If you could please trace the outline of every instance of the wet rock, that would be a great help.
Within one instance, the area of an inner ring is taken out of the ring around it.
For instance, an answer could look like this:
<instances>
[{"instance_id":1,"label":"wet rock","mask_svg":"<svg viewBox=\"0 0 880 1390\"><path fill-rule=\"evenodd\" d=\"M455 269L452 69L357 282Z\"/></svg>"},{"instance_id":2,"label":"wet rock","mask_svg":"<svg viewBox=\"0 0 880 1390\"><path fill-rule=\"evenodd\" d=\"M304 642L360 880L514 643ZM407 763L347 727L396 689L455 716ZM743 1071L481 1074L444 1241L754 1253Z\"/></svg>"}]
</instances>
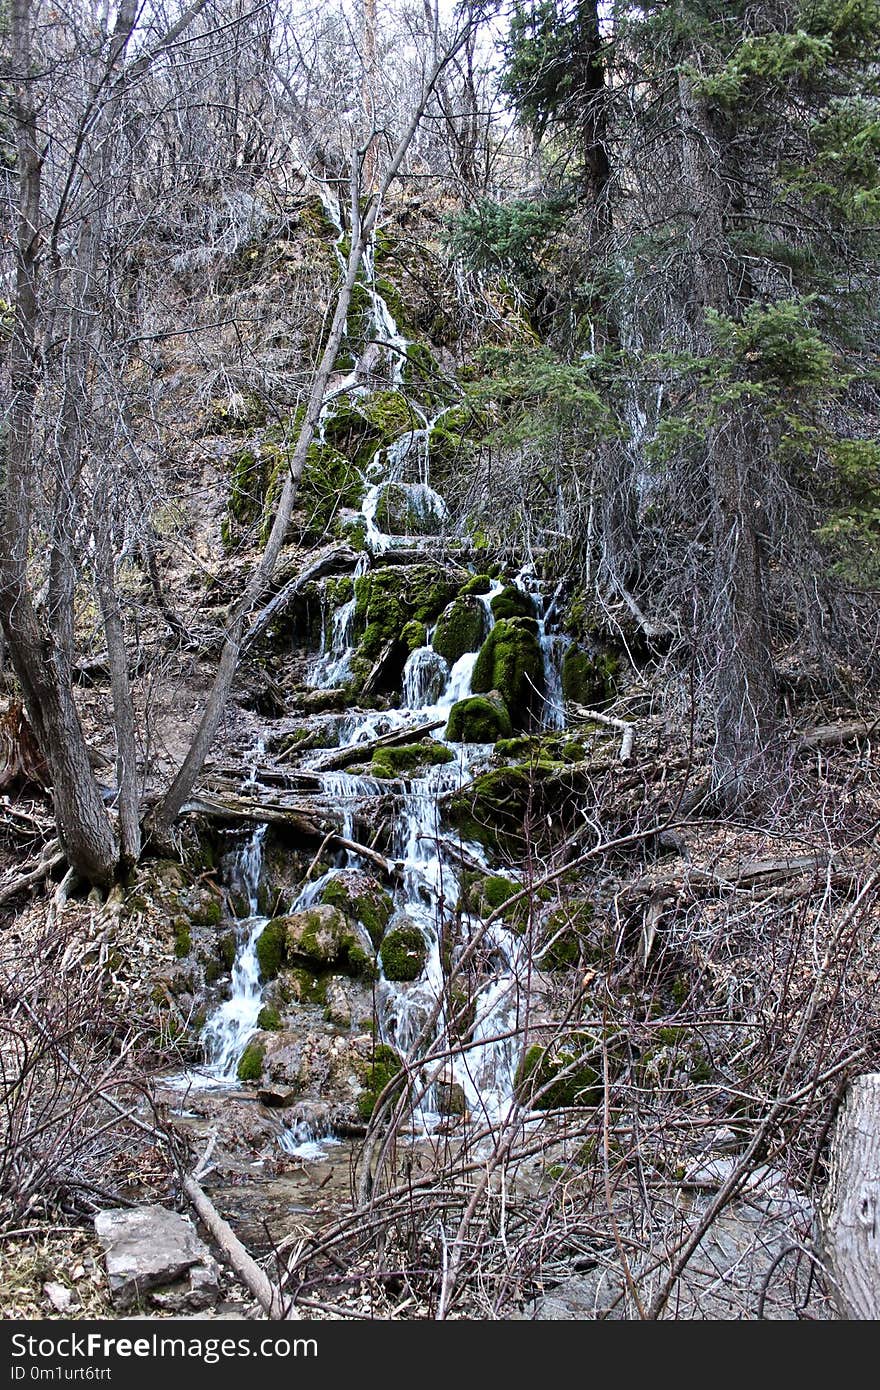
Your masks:
<instances>
[{"instance_id":1,"label":"wet rock","mask_svg":"<svg viewBox=\"0 0 880 1390\"><path fill-rule=\"evenodd\" d=\"M510 716L499 693L493 690L484 696L469 696L455 703L451 709L444 737L451 742L478 743L495 743L498 739L508 738L512 731Z\"/></svg>"},{"instance_id":2,"label":"wet rock","mask_svg":"<svg viewBox=\"0 0 880 1390\"><path fill-rule=\"evenodd\" d=\"M217 1266L208 1249L198 1236L189 1218L160 1206L142 1206L129 1209L112 1209L100 1212L95 1217L96 1234L103 1249L112 1300L121 1308L131 1307L146 1297L153 1303L164 1293L166 1308L204 1307L216 1300L219 1291Z\"/></svg>"},{"instance_id":3,"label":"wet rock","mask_svg":"<svg viewBox=\"0 0 880 1390\"><path fill-rule=\"evenodd\" d=\"M384 938L380 952L384 976L391 981L404 982L416 980L424 969L427 958L427 946L420 928L409 917L401 916Z\"/></svg>"},{"instance_id":4,"label":"wet rock","mask_svg":"<svg viewBox=\"0 0 880 1390\"><path fill-rule=\"evenodd\" d=\"M358 869L346 869L332 877L324 889L321 901L337 908L355 922L359 922L366 930L374 946L378 947L393 909L392 898L369 873Z\"/></svg>"},{"instance_id":5,"label":"wet rock","mask_svg":"<svg viewBox=\"0 0 880 1390\"><path fill-rule=\"evenodd\" d=\"M464 595L457 598L443 612L438 620L432 642L434 650L446 659L451 668L465 653L478 651L484 640L488 629L488 613L485 605L476 595Z\"/></svg>"},{"instance_id":6,"label":"wet rock","mask_svg":"<svg viewBox=\"0 0 880 1390\"><path fill-rule=\"evenodd\" d=\"M326 992L326 1000L325 1017L331 1024L341 1028L350 1028L352 1021L352 1008L350 999L344 985L338 978L332 978L328 984Z\"/></svg>"},{"instance_id":7,"label":"wet rock","mask_svg":"<svg viewBox=\"0 0 880 1390\"><path fill-rule=\"evenodd\" d=\"M264 1086L259 1087L257 1094L258 1101L270 1108L288 1108L296 1102L297 1094L295 1088L279 1085Z\"/></svg>"},{"instance_id":8,"label":"wet rock","mask_svg":"<svg viewBox=\"0 0 880 1390\"><path fill-rule=\"evenodd\" d=\"M372 976L375 971L375 951L365 931L351 922L337 907L325 903L283 918L274 919L275 924L283 923L287 958L292 963L300 961L315 969L336 969L355 976Z\"/></svg>"},{"instance_id":9,"label":"wet rock","mask_svg":"<svg viewBox=\"0 0 880 1390\"><path fill-rule=\"evenodd\" d=\"M461 1084L452 1080L439 1080L436 1084L437 1107L439 1114L447 1116L465 1116L467 1109L465 1092Z\"/></svg>"}]
</instances>

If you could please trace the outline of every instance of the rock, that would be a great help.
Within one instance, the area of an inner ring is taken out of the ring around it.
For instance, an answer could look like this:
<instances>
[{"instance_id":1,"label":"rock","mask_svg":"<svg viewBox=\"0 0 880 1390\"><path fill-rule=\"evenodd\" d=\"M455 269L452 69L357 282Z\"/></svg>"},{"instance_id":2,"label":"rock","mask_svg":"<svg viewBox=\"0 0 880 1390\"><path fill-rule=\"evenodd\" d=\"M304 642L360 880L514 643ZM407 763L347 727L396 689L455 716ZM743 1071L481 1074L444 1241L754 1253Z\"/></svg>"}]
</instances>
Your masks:
<instances>
[{"instance_id":1,"label":"rock","mask_svg":"<svg viewBox=\"0 0 880 1390\"><path fill-rule=\"evenodd\" d=\"M258 1089L257 1094L258 1101L270 1108L288 1108L296 1102L297 1096L296 1090L292 1087L280 1085L263 1085Z\"/></svg>"},{"instance_id":2,"label":"rock","mask_svg":"<svg viewBox=\"0 0 880 1390\"><path fill-rule=\"evenodd\" d=\"M432 641L433 648L452 666L466 653L479 650L486 636L488 625L488 615L486 607L477 596L465 595L457 598L445 609L438 620Z\"/></svg>"},{"instance_id":3,"label":"rock","mask_svg":"<svg viewBox=\"0 0 880 1390\"><path fill-rule=\"evenodd\" d=\"M449 1080L438 1080L436 1087L437 1108L440 1115L453 1116L464 1116L467 1110L466 1099L464 1089L460 1083Z\"/></svg>"},{"instance_id":4,"label":"rock","mask_svg":"<svg viewBox=\"0 0 880 1390\"><path fill-rule=\"evenodd\" d=\"M374 946L378 947L393 909L393 904L390 894L367 872L357 869L345 869L332 877L324 889L321 901L337 908L365 928Z\"/></svg>"},{"instance_id":5,"label":"rock","mask_svg":"<svg viewBox=\"0 0 880 1390\"><path fill-rule=\"evenodd\" d=\"M527 728L540 709L544 688L543 657L537 633L537 624L533 618L511 617L498 620L481 647L473 672L471 687L475 695L498 691L514 727Z\"/></svg>"},{"instance_id":6,"label":"rock","mask_svg":"<svg viewBox=\"0 0 880 1390\"><path fill-rule=\"evenodd\" d=\"M375 499L375 521L380 530L388 535L437 535L442 528L446 513L442 500L433 490L421 483L408 484L397 482L387 482L379 485Z\"/></svg>"},{"instance_id":7,"label":"rock","mask_svg":"<svg viewBox=\"0 0 880 1390\"><path fill-rule=\"evenodd\" d=\"M427 947L423 934L417 925L408 918L402 916L393 929L388 932L382 943L380 955L384 974L387 980L400 982L413 981L421 975L427 959Z\"/></svg>"},{"instance_id":8,"label":"rock","mask_svg":"<svg viewBox=\"0 0 880 1390\"><path fill-rule=\"evenodd\" d=\"M80 1302L76 1293L60 1283L48 1281L43 1286L43 1293L54 1311L62 1316L68 1313L71 1308Z\"/></svg>"},{"instance_id":9,"label":"rock","mask_svg":"<svg viewBox=\"0 0 880 1390\"><path fill-rule=\"evenodd\" d=\"M112 1300L121 1308L132 1307L147 1295L155 1303L157 1290L164 1290L175 1307L204 1307L216 1300L219 1290L217 1267L208 1249L198 1236L189 1218L159 1205L101 1211L95 1217L96 1234L103 1249Z\"/></svg>"},{"instance_id":10,"label":"rock","mask_svg":"<svg viewBox=\"0 0 880 1390\"><path fill-rule=\"evenodd\" d=\"M328 984L326 992L326 999L325 1018L332 1024L338 1027L346 1029L350 1028L352 1020L352 1011L350 999L344 986L338 978L333 978Z\"/></svg>"},{"instance_id":11,"label":"rock","mask_svg":"<svg viewBox=\"0 0 880 1390\"><path fill-rule=\"evenodd\" d=\"M491 600L491 608L496 621L514 618L535 619L535 606L530 597L514 585L510 585L505 588Z\"/></svg>"},{"instance_id":12,"label":"rock","mask_svg":"<svg viewBox=\"0 0 880 1390\"><path fill-rule=\"evenodd\" d=\"M561 679L564 700L587 706L605 702L613 695L615 688L614 678L620 662L610 651L599 651L591 655L574 644L567 650L562 664Z\"/></svg>"},{"instance_id":13,"label":"rock","mask_svg":"<svg viewBox=\"0 0 880 1390\"><path fill-rule=\"evenodd\" d=\"M510 716L499 693L493 690L484 696L478 695L467 697L455 703L451 709L444 737L447 741L482 744L495 742L499 739L508 738L512 731Z\"/></svg>"},{"instance_id":14,"label":"rock","mask_svg":"<svg viewBox=\"0 0 880 1390\"><path fill-rule=\"evenodd\" d=\"M313 968L322 969L332 968L356 976L362 975L369 977L375 972L375 952L365 930L354 924L335 906L324 903L275 921L284 923L287 959L294 962L301 961Z\"/></svg>"}]
</instances>

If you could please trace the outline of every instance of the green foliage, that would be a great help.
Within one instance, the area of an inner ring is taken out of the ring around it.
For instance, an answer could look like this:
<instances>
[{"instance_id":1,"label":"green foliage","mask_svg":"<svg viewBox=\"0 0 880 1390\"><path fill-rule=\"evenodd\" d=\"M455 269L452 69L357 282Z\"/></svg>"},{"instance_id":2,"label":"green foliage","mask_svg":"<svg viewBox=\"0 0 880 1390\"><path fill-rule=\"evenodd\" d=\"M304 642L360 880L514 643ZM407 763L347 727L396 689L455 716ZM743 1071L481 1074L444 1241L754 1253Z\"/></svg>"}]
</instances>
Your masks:
<instances>
[{"instance_id":1,"label":"green foliage","mask_svg":"<svg viewBox=\"0 0 880 1390\"><path fill-rule=\"evenodd\" d=\"M484 197L459 214L449 225L448 244L450 252L473 269L508 274L523 287L533 284L538 274L537 259L553 234L559 230L569 205L568 199L554 198L539 201L515 200L502 205Z\"/></svg>"},{"instance_id":2,"label":"green foliage","mask_svg":"<svg viewBox=\"0 0 880 1390\"><path fill-rule=\"evenodd\" d=\"M770 305L751 305L738 323L712 309L707 309L707 318L718 346L732 367L740 369L740 379L781 389L802 388L825 395L840 381L834 370L834 354L810 320L810 305L799 299L778 301ZM714 359L708 367L716 375L719 365Z\"/></svg>"}]
</instances>

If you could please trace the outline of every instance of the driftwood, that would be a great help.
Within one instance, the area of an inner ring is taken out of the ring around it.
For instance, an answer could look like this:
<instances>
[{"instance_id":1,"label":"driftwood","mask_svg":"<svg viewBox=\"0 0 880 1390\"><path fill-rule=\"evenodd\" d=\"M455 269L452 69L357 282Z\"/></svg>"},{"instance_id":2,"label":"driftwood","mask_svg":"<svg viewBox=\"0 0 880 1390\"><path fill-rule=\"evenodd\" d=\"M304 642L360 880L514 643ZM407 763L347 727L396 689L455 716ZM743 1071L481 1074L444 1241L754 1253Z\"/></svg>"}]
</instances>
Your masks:
<instances>
[{"instance_id":1,"label":"driftwood","mask_svg":"<svg viewBox=\"0 0 880 1390\"><path fill-rule=\"evenodd\" d=\"M831 1145L829 1182L821 1204L820 1223L822 1249L830 1275L831 1293L840 1317L847 1320L880 1320L880 1072L859 1076L851 1082L837 1119Z\"/></svg>"},{"instance_id":2,"label":"driftwood","mask_svg":"<svg viewBox=\"0 0 880 1390\"><path fill-rule=\"evenodd\" d=\"M401 877L403 870L402 865L388 859L379 852L341 835L331 834L326 838L332 843L371 862L387 877Z\"/></svg>"},{"instance_id":3,"label":"driftwood","mask_svg":"<svg viewBox=\"0 0 880 1390\"><path fill-rule=\"evenodd\" d=\"M319 773L340 770L354 763L371 756L374 751L381 748L398 746L417 740L427 733L442 726L446 722L442 719L429 721L392 732L361 743L334 750L315 761L312 765L311 771Z\"/></svg>"},{"instance_id":4,"label":"driftwood","mask_svg":"<svg viewBox=\"0 0 880 1390\"><path fill-rule=\"evenodd\" d=\"M619 756L619 762L628 763L632 756L634 737L634 725L617 717L605 714L588 708L572 702L568 707L578 719L596 721L620 731L622 735Z\"/></svg>"},{"instance_id":5,"label":"driftwood","mask_svg":"<svg viewBox=\"0 0 880 1390\"><path fill-rule=\"evenodd\" d=\"M818 726L799 738L796 745L797 752L805 752L822 747L834 747L844 743L868 738L878 731L877 721L869 724L863 721L852 722L852 723Z\"/></svg>"},{"instance_id":6,"label":"driftwood","mask_svg":"<svg viewBox=\"0 0 880 1390\"><path fill-rule=\"evenodd\" d=\"M207 1196L195 1177L187 1175L183 1180L183 1190L203 1224L237 1276L253 1295L269 1318L275 1320L297 1320L299 1315L290 1299L285 1299L278 1287L270 1281Z\"/></svg>"}]
</instances>

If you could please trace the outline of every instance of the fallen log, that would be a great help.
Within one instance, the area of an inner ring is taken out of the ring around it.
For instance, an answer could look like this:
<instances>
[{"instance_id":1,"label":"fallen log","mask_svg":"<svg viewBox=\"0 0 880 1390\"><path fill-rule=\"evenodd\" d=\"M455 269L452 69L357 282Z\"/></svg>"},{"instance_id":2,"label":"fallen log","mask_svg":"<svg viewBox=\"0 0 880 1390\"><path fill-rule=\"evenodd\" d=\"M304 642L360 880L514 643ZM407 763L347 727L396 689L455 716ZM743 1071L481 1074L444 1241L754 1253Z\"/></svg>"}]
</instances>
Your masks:
<instances>
[{"instance_id":1,"label":"fallen log","mask_svg":"<svg viewBox=\"0 0 880 1390\"><path fill-rule=\"evenodd\" d=\"M814 854L787 859L769 860L743 864L729 873L690 867L662 877L644 876L622 887L620 897L648 895L655 897L675 897L687 891L696 894L720 891L734 891L775 886L806 874L825 875L831 870L833 880L850 881L861 873L867 872L870 866L866 863L839 869L834 868L834 855Z\"/></svg>"},{"instance_id":2,"label":"fallen log","mask_svg":"<svg viewBox=\"0 0 880 1390\"><path fill-rule=\"evenodd\" d=\"M822 1251L831 1276L829 1280L831 1295L840 1317L846 1320L877 1320L880 1316L880 1116L880 1072L856 1077L850 1084L842 1107L838 1114L831 1143L829 1181L820 1207L820 1228Z\"/></svg>"},{"instance_id":3,"label":"fallen log","mask_svg":"<svg viewBox=\"0 0 880 1390\"><path fill-rule=\"evenodd\" d=\"M232 796L216 797L204 792L193 797L181 808L183 814L200 814L218 820L256 824L264 823L283 825L307 838L315 838L324 835L332 826L332 817L329 807L313 805L307 802L287 803L265 801Z\"/></svg>"},{"instance_id":4,"label":"fallen log","mask_svg":"<svg viewBox=\"0 0 880 1390\"><path fill-rule=\"evenodd\" d=\"M66 854L58 848L58 841L53 841L47 854L34 865L21 874L16 875L10 882L0 883L0 906L13 899L26 889L47 878L52 871L66 861Z\"/></svg>"},{"instance_id":5,"label":"fallen log","mask_svg":"<svg viewBox=\"0 0 880 1390\"><path fill-rule=\"evenodd\" d=\"M242 641L241 648L242 655L274 619L278 617L297 596L307 584L328 574L355 567L359 555L348 545L338 545L323 551L304 569L286 583L282 587L254 618Z\"/></svg>"},{"instance_id":6,"label":"fallen log","mask_svg":"<svg viewBox=\"0 0 880 1390\"><path fill-rule=\"evenodd\" d=\"M573 715L580 719L598 722L620 731L622 735L619 756L619 762L628 763L632 756L634 737L634 725L615 716L608 715L572 702L568 707Z\"/></svg>"},{"instance_id":7,"label":"fallen log","mask_svg":"<svg viewBox=\"0 0 880 1390\"><path fill-rule=\"evenodd\" d=\"M353 763L372 757L373 751L381 748L398 746L419 740L424 735L444 725L446 720L440 719L409 726L375 738L334 750L313 762L310 771L320 773L341 770Z\"/></svg>"},{"instance_id":8,"label":"fallen log","mask_svg":"<svg viewBox=\"0 0 880 1390\"><path fill-rule=\"evenodd\" d=\"M796 752L807 752L817 748L838 746L844 743L868 738L878 732L878 722L867 723L863 720L844 724L818 726L804 734L796 742Z\"/></svg>"},{"instance_id":9,"label":"fallen log","mask_svg":"<svg viewBox=\"0 0 880 1390\"><path fill-rule=\"evenodd\" d=\"M284 1297L277 1285L271 1282L235 1234L230 1225L223 1219L194 1176L186 1175L182 1183L183 1191L219 1249L237 1276L259 1303L270 1320L297 1320L299 1317L292 1300Z\"/></svg>"}]
</instances>

